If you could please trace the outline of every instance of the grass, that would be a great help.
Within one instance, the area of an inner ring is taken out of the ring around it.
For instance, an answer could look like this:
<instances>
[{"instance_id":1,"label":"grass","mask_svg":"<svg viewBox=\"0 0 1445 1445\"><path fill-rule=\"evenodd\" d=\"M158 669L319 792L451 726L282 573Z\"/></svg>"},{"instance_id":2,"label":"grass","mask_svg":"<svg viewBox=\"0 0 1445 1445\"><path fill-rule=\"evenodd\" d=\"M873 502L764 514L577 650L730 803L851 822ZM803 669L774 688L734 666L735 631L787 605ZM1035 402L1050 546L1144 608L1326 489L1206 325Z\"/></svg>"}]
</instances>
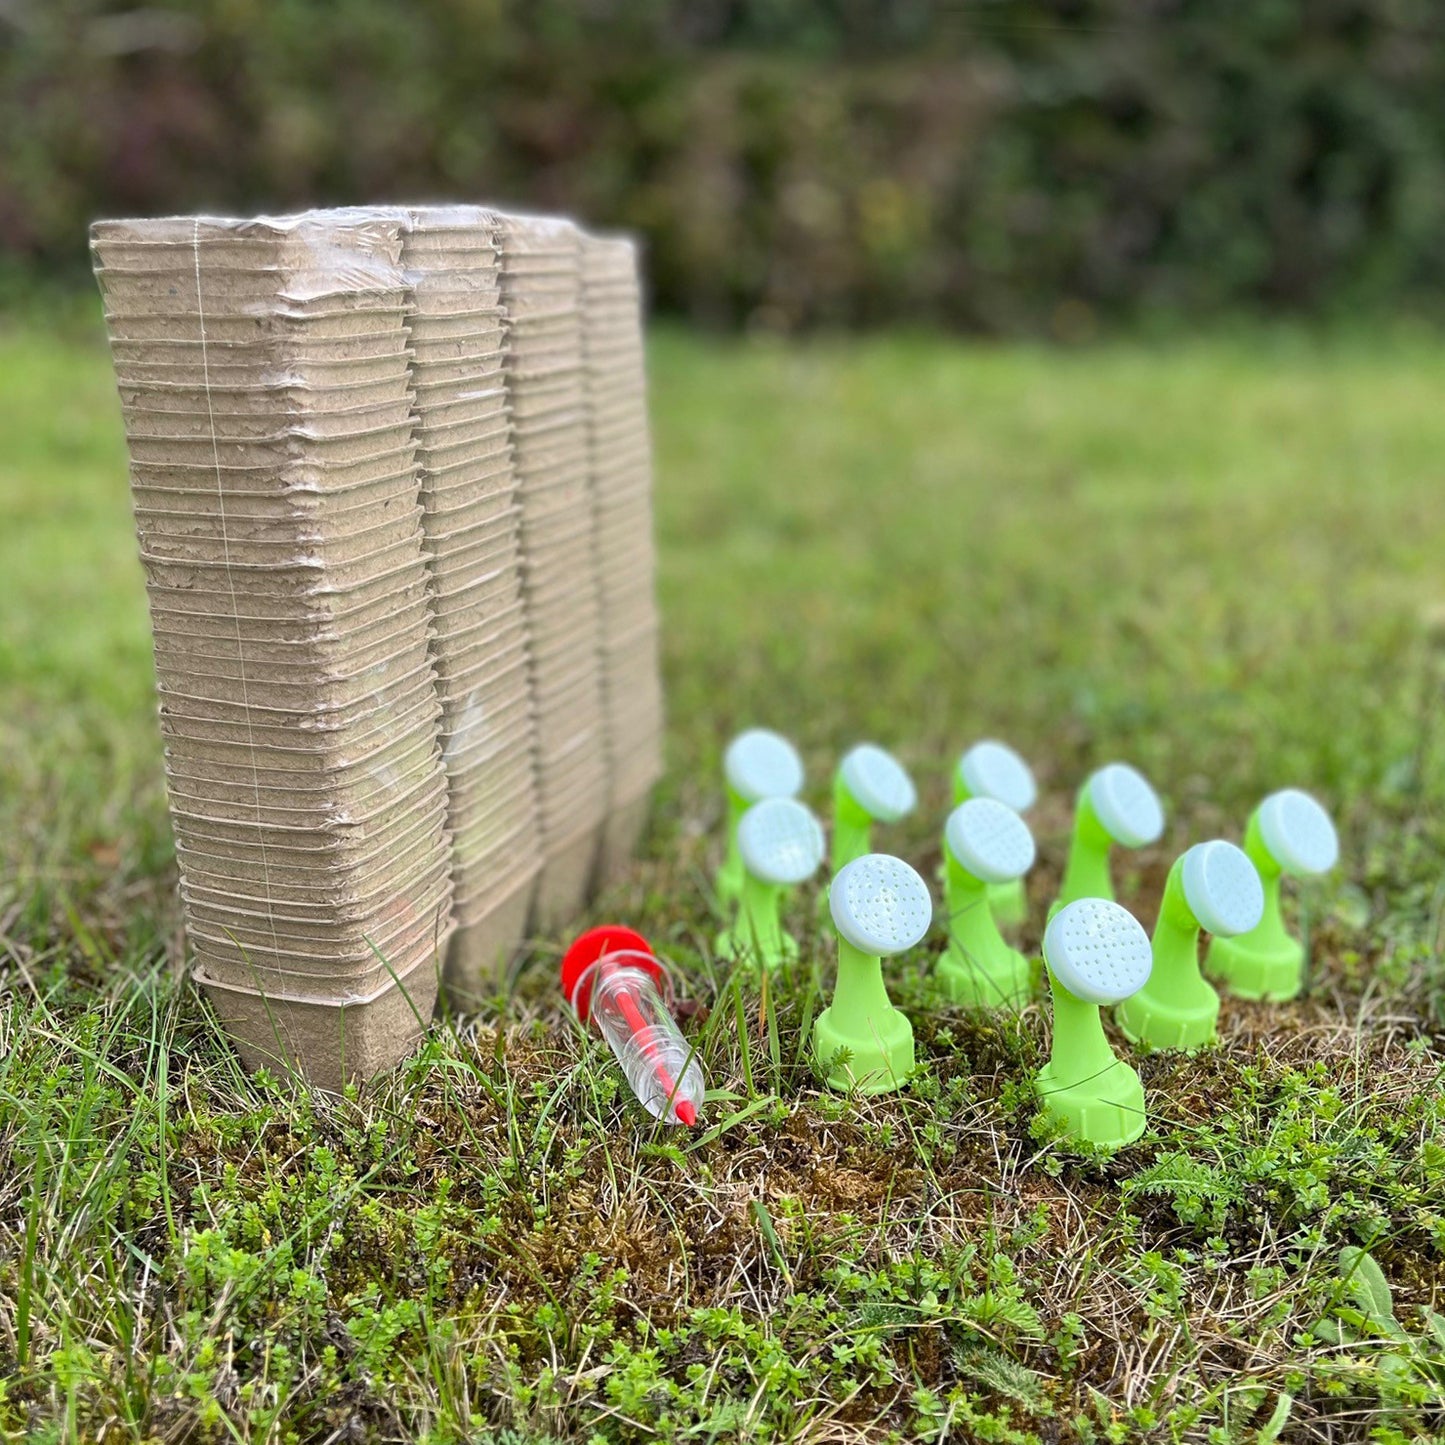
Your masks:
<instances>
[{"instance_id":1,"label":"grass","mask_svg":"<svg viewBox=\"0 0 1445 1445\"><path fill-rule=\"evenodd\" d=\"M641 1117L600 1048L580 1046L554 989L559 938L541 938L488 1010L439 1023L423 1053L394 1077L342 1102L242 1072L177 974L185 958L153 715L147 629L107 358L87 312L57 330L18 320L0 329L0 1421L13 1440L427 1441L1412 1440L1445 1425L1445 1348L1427 1313L1445 1300L1445 965L1441 964L1445 787L1445 342L1407 329L1334 337L1263 331L1062 352L904 337L791 345L659 335L653 352L671 764L646 859L595 911L644 930L680 969L713 1094L701 1132L684 1138ZM1122 755L1158 780L1170 811L1166 840L1124 865L1121 896L1150 922L1169 861L1191 839L1237 831L1259 795L1286 782L1314 788L1336 811L1345 850L1338 876L1298 896L1316 957L1306 998L1285 1007L1225 1003L1223 1045L1196 1059L1143 1058L1153 1117L1144 1140L1110 1159L1070 1154L1036 1131L1028 1083L1047 1046L1047 1010L993 1018L951 1010L929 986L927 948L893 970L894 994L915 1020L922 1074L908 1094L862 1102L819 1091L801 1042L829 977L829 949L803 903L804 959L766 994L713 964L706 880L718 853L720 748L733 729L759 721L801 742L819 806L839 748L866 735L897 747L919 777L923 806L883 842L933 875L951 755L979 734L1006 736L1038 763L1036 920L1059 877L1071 792L1090 765ZM1387 1307L1340 1278L1340 1248L1364 1245L1394 1293Z\"/></svg>"}]
</instances>

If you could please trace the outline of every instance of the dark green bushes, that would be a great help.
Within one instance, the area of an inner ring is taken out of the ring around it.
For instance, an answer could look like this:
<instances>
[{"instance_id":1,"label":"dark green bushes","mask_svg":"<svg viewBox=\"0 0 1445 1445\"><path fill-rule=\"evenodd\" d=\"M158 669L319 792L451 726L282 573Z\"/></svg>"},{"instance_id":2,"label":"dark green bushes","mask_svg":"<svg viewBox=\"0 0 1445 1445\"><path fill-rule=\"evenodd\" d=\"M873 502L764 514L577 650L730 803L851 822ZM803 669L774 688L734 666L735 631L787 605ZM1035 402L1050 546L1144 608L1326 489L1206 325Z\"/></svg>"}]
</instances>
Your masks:
<instances>
[{"instance_id":1,"label":"dark green bushes","mask_svg":"<svg viewBox=\"0 0 1445 1445\"><path fill-rule=\"evenodd\" d=\"M163 0L141 11L114 0L7 0L0 20L0 248L51 264L79 261L85 224L96 213L292 207L307 202L461 196L560 208L647 235L658 302L704 319L784 326L910 319L1001 331L1087 332L1101 319L1156 309L1194 316L1227 309L1409 303L1439 288L1445 269L1445 18L1431 0L1265 0L1239 7L1184 0L1018 0L1014 3L857 0L529 0Z\"/></svg>"}]
</instances>

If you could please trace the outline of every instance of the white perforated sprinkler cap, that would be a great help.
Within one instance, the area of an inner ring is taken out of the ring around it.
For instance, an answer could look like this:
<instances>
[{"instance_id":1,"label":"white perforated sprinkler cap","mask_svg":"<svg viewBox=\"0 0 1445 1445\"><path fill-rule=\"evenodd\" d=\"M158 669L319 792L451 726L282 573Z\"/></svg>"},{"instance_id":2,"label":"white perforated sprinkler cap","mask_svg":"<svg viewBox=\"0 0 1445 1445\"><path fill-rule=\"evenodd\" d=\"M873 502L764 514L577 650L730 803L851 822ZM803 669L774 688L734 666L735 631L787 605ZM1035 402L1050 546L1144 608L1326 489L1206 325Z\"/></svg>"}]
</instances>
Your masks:
<instances>
[{"instance_id":1,"label":"white perforated sprinkler cap","mask_svg":"<svg viewBox=\"0 0 1445 1445\"><path fill-rule=\"evenodd\" d=\"M941 987L951 1001L970 1007L1016 1007L1025 1002L1032 986L1029 960L1006 942L1000 933L992 904L993 891L1011 885L1017 887L1035 860L1035 843L1025 820L1009 806L993 798L973 797L961 802L949 815L944 830L945 880L949 944L934 969Z\"/></svg>"},{"instance_id":2,"label":"white perforated sprinkler cap","mask_svg":"<svg viewBox=\"0 0 1445 1445\"><path fill-rule=\"evenodd\" d=\"M992 798L972 797L953 810L946 823L945 838L950 852L964 871L984 883L1001 884L1022 877L1034 865L1035 843L1029 828L1013 808Z\"/></svg>"},{"instance_id":3,"label":"white perforated sprinkler cap","mask_svg":"<svg viewBox=\"0 0 1445 1445\"><path fill-rule=\"evenodd\" d=\"M1119 1148L1139 1137L1146 1125L1145 1096L1138 1072L1115 1055L1104 1033L1098 1006L1121 1003L1138 994L1150 979L1153 965L1151 943L1140 923L1125 909L1112 901L1090 897L1067 904L1048 922L1043 943L1044 958L1053 982L1053 1026L1049 1060L1035 1079L1043 1113L1069 1139L1107 1148Z\"/></svg>"},{"instance_id":4,"label":"white perforated sprinkler cap","mask_svg":"<svg viewBox=\"0 0 1445 1445\"><path fill-rule=\"evenodd\" d=\"M1264 906L1263 886L1255 866L1240 848L1224 840L1214 840L1192 846L1182 859L1180 879L1186 904L1204 930L1221 937L1229 937L1247 932L1261 922Z\"/></svg>"},{"instance_id":5,"label":"white perforated sprinkler cap","mask_svg":"<svg viewBox=\"0 0 1445 1445\"><path fill-rule=\"evenodd\" d=\"M1001 742L989 739L974 744L961 755L957 764L958 780L969 797L995 800L1021 814L1032 808L1037 798L1037 787L1033 774L1026 761L1014 750Z\"/></svg>"},{"instance_id":6,"label":"white perforated sprinkler cap","mask_svg":"<svg viewBox=\"0 0 1445 1445\"><path fill-rule=\"evenodd\" d=\"M932 922L932 901L925 881L908 863L886 854L869 854L850 862L834 876L829 897L832 920L842 939L864 954L882 957L904 952L917 944L926 934Z\"/></svg>"},{"instance_id":7,"label":"white perforated sprinkler cap","mask_svg":"<svg viewBox=\"0 0 1445 1445\"><path fill-rule=\"evenodd\" d=\"M1257 810L1259 838L1282 872L1296 876L1325 873L1335 866L1339 855L1338 835L1328 813L1313 797L1297 788L1280 790L1266 798Z\"/></svg>"},{"instance_id":8,"label":"white perforated sprinkler cap","mask_svg":"<svg viewBox=\"0 0 1445 1445\"><path fill-rule=\"evenodd\" d=\"M743 816L738 826L738 845L746 870L754 877L770 885L793 886L803 882L814 874L822 863L825 851L824 835L818 821L805 805L792 798L770 798L754 804Z\"/></svg>"},{"instance_id":9,"label":"white perforated sprinkler cap","mask_svg":"<svg viewBox=\"0 0 1445 1445\"><path fill-rule=\"evenodd\" d=\"M1128 910L1113 902L1093 898L1079 900L1062 908L1048 924L1042 946L1046 963L1061 987L1069 994L1085 1002L1101 1005L1115 1004L1137 992L1149 978L1152 966L1152 951L1148 934Z\"/></svg>"},{"instance_id":10,"label":"white perforated sprinkler cap","mask_svg":"<svg viewBox=\"0 0 1445 1445\"><path fill-rule=\"evenodd\" d=\"M1304 876L1326 873L1338 863L1339 845L1335 828L1324 808L1308 794L1293 788L1273 793L1260 804L1247 829L1245 846L1249 857L1259 869L1264 890L1264 912L1258 926L1232 937L1217 934L1210 942L1206 968L1237 997L1282 1000L1297 997L1303 989L1308 951L1304 939L1289 931L1281 909L1281 875Z\"/></svg>"},{"instance_id":11,"label":"white perforated sprinkler cap","mask_svg":"<svg viewBox=\"0 0 1445 1445\"><path fill-rule=\"evenodd\" d=\"M768 798L796 796L802 789L805 775L801 758L791 743L779 734L768 729L754 728L739 734L728 746L724 755L724 771L727 784L743 799L753 803Z\"/></svg>"},{"instance_id":12,"label":"white perforated sprinkler cap","mask_svg":"<svg viewBox=\"0 0 1445 1445\"><path fill-rule=\"evenodd\" d=\"M1088 780L1088 795L1096 816L1105 831L1116 842L1128 848L1138 848L1156 842L1163 833L1164 819L1162 806L1155 791L1142 774L1127 764L1112 763L1096 771Z\"/></svg>"},{"instance_id":13,"label":"white perforated sprinkler cap","mask_svg":"<svg viewBox=\"0 0 1445 1445\"><path fill-rule=\"evenodd\" d=\"M882 959L913 947L926 935L932 920L932 903L925 881L906 862L888 855L868 853L847 863L834 876L828 902L839 940L837 981L830 1005L815 1019L812 1040L814 1058L831 1087L881 1093L902 1087L914 1071L913 1030L906 1016L891 1004L883 979Z\"/></svg>"},{"instance_id":14,"label":"white perforated sprinkler cap","mask_svg":"<svg viewBox=\"0 0 1445 1445\"><path fill-rule=\"evenodd\" d=\"M1225 940L1254 928L1263 916L1265 897L1259 873L1247 855L1232 843L1217 839L1192 846L1170 870L1151 943L1154 963L1151 979L1140 993L1120 1004L1114 1017L1130 1039L1156 1049L1198 1050L1216 1039L1220 1004L1218 993L1201 972L1197 948L1201 929Z\"/></svg>"},{"instance_id":15,"label":"white perforated sprinkler cap","mask_svg":"<svg viewBox=\"0 0 1445 1445\"><path fill-rule=\"evenodd\" d=\"M891 754L877 745L866 743L852 748L840 763L839 775L844 787L853 799L872 819L886 823L896 822L913 811L917 802L916 789L906 770Z\"/></svg>"}]
</instances>

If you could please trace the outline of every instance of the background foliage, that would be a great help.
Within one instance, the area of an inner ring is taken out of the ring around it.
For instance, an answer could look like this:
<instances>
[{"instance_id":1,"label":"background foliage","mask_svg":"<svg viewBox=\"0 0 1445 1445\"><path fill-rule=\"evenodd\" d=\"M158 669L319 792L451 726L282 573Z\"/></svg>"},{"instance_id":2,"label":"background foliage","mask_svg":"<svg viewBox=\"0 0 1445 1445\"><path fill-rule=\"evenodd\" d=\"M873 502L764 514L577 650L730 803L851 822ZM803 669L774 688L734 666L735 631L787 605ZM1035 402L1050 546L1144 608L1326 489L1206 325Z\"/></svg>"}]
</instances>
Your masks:
<instances>
[{"instance_id":1,"label":"background foliage","mask_svg":"<svg viewBox=\"0 0 1445 1445\"><path fill-rule=\"evenodd\" d=\"M1445 273L1445 15L1428 0L1263 0L1236 7L1191 0L811 0L161 0L143 9L121 0L0 0L0 251L59 267L83 265L83 228L93 215L431 197L489 198L562 209L646 234L659 304L701 319L782 327L911 318L988 330L1086 334L1101 320L1156 310L1196 317L1219 309L1397 306L1419 302Z\"/></svg>"}]
</instances>

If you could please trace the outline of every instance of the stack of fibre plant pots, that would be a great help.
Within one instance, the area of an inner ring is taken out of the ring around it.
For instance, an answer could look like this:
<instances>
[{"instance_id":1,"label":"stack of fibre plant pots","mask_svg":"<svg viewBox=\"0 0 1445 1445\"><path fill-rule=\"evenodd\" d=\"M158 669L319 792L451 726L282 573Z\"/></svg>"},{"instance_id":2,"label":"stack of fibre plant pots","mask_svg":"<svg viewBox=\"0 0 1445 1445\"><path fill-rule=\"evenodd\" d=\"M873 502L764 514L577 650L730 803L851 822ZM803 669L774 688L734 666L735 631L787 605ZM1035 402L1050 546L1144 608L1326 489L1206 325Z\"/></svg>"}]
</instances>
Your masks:
<instances>
[{"instance_id":1,"label":"stack of fibre plant pots","mask_svg":"<svg viewBox=\"0 0 1445 1445\"><path fill-rule=\"evenodd\" d=\"M424 539L434 584L434 657L442 706L441 738L448 780L457 930L444 974L447 992L458 1003L474 1002L524 936L542 862L535 769L536 725L532 702L528 630L521 589L519 512L504 364L505 348L496 217L478 207L432 207L411 211L403 241L403 262L410 288L409 325Z\"/></svg>"},{"instance_id":2,"label":"stack of fibre plant pots","mask_svg":"<svg viewBox=\"0 0 1445 1445\"><path fill-rule=\"evenodd\" d=\"M96 224L91 238L124 412L135 512L152 620L169 795L196 978L249 1065L298 1066L313 1082L332 1089L395 1063L417 1043L434 1008L439 960L451 933L453 880L441 743L443 715L432 659L432 598L417 475L409 296L401 267L404 227L393 214L238 221L189 218Z\"/></svg>"},{"instance_id":3,"label":"stack of fibre plant pots","mask_svg":"<svg viewBox=\"0 0 1445 1445\"><path fill-rule=\"evenodd\" d=\"M624 869L636 850L646 823L650 791L662 772L663 703L658 662L659 624L655 601L652 520L652 463L648 422L640 284L635 245L624 237L583 236L582 267L587 426L601 620L601 679L608 754L608 806L600 859L600 880L610 882Z\"/></svg>"},{"instance_id":4,"label":"stack of fibre plant pots","mask_svg":"<svg viewBox=\"0 0 1445 1445\"><path fill-rule=\"evenodd\" d=\"M658 766L660 720L649 481L636 258L628 242L587 240L571 222L453 206L315 211L289 218L100 221L91 232L131 459L132 490L152 620L167 777L194 974L249 1066L295 1067L323 1088L370 1076L405 1057L432 1015L443 958L447 991L464 1005L483 993L530 923L553 929L571 921L590 895L600 852L611 872L635 842Z\"/></svg>"},{"instance_id":5,"label":"stack of fibre plant pots","mask_svg":"<svg viewBox=\"0 0 1445 1445\"><path fill-rule=\"evenodd\" d=\"M500 219L502 297L508 320L507 383L511 407L521 521L523 576L537 732L538 803L543 861L533 919L541 929L555 928L575 916L587 898L594 877L608 801L606 741L601 679L601 620L589 469L583 356L579 229L566 220L504 215Z\"/></svg>"}]
</instances>

